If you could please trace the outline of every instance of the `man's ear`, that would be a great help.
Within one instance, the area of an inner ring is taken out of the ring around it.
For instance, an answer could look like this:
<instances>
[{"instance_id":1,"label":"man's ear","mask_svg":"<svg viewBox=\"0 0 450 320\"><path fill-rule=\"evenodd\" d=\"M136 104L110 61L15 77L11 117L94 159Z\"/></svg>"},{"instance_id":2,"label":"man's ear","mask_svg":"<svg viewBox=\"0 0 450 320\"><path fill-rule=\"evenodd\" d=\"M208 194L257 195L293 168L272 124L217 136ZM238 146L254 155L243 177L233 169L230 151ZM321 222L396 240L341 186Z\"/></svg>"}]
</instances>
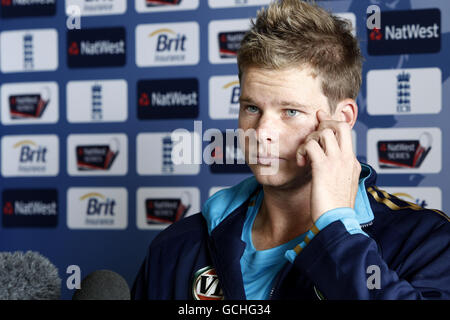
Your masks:
<instances>
[{"instance_id":1,"label":"man's ear","mask_svg":"<svg viewBox=\"0 0 450 320\"><path fill-rule=\"evenodd\" d=\"M356 122L358 114L358 107L356 103L353 99L348 99L341 100L337 105L335 111L332 117L336 120L340 121L344 121L348 123L352 129Z\"/></svg>"}]
</instances>

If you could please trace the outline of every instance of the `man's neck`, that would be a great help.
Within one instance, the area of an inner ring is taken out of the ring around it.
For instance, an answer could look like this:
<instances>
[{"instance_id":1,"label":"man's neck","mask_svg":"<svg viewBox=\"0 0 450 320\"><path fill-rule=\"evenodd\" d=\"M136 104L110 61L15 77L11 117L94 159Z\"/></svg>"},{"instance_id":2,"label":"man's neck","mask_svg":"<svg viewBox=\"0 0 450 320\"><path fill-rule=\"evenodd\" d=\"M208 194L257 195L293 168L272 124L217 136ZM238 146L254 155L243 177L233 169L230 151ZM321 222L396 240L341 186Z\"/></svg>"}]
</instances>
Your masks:
<instances>
[{"instance_id":1,"label":"man's neck","mask_svg":"<svg viewBox=\"0 0 450 320\"><path fill-rule=\"evenodd\" d=\"M281 189L265 186L263 188L264 198L252 228L252 240L254 245L257 250L263 250L275 247L283 244L306 232L312 227L313 223L310 216L310 182L297 188L279 190Z\"/></svg>"}]
</instances>

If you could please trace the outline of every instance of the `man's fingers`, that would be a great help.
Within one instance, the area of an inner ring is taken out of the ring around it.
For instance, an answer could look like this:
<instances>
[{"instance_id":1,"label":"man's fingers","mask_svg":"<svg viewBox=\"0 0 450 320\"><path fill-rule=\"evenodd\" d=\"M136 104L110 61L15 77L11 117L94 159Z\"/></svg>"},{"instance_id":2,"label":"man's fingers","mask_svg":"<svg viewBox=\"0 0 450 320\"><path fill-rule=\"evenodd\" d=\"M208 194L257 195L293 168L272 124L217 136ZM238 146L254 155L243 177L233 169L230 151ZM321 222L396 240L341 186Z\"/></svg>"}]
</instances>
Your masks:
<instances>
[{"instance_id":1,"label":"man's fingers","mask_svg":"<svg viewBox=\"0 0 450 320\"><path fill-rule=\"evenodd\" d=\"M349 124L344 121L340 121L332 120L332 118L322 110L317 111L317 117L319 121L319 124L317 129L318 131L327 129L331 129L334 133L336 137L338 145L342 151L352 151L353 149L351 132L351 128Z\"/></svg>"},{"instance_id":2,"label":"man's fingers","mask_svg":"<svg viewBox=\"0 0 450 320\"><path fill-rule=\"evenodd\" d=\"M302 165L306 164L306 159L310 159L310 162L315 163L321 162L325 157L325 155L324 151L317 140L315 139L310 139L307 141L298 148L297 153L297 164Z\"/></svg>"}]
</instances>

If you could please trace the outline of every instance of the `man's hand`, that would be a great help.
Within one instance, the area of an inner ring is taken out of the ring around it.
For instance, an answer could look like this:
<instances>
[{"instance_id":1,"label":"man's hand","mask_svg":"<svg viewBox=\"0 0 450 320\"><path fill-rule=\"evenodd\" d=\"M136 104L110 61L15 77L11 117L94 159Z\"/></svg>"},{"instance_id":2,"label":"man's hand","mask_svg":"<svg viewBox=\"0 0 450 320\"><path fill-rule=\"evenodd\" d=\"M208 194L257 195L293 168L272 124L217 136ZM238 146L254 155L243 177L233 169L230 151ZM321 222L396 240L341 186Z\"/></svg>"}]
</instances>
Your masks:
<instances>
[{"instance_id":1,"label":"man's hand","mask_svg":"<svg viewBox=\"0 0 450 320\"><path fill-rule=\"evenodd\" d=\"M341 207L349 207L354 208L355 200L358 188L358 184L361 167L353 151L351 132L351 128L346 122L334 120L323 111L317 111L317 116L319 123L317 129L308 136L305 141L297 150L297 163L302 166L305 165L305 157L310 164L312 172L312 180L310 200L311 210L311 217L314 224L321 215L330 210Z\"/></svg>"}]
</instances>

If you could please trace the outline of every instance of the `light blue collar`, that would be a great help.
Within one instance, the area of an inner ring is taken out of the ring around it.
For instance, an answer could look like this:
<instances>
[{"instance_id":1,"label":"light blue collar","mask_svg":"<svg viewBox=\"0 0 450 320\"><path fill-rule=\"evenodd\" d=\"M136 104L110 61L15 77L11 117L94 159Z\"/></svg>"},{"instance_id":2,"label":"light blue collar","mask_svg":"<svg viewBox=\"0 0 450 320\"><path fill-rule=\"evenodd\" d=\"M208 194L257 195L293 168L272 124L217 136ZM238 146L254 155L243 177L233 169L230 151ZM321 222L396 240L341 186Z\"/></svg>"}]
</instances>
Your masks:
<instances>
[{"instance_id":1,"label":"light blue collar","mask_svg":"<svg viewBox=\"0 0 450 320\"><path fill-rule=\"evenodd\" d=\"M221 190L217 192L208 199L203 206L202 213L207 222L209 235L213 229L240 206L249 199L250 195L260 186L255 177L251 176L233 187ZM361 163L362 169L359 182L358 190L355 201L355 206L356 218L360 225L366 224L373 220L374 216L368 198L365 186L365 182L372 174L372 169L368 166Z\"/></svg>"}]
</instances>

